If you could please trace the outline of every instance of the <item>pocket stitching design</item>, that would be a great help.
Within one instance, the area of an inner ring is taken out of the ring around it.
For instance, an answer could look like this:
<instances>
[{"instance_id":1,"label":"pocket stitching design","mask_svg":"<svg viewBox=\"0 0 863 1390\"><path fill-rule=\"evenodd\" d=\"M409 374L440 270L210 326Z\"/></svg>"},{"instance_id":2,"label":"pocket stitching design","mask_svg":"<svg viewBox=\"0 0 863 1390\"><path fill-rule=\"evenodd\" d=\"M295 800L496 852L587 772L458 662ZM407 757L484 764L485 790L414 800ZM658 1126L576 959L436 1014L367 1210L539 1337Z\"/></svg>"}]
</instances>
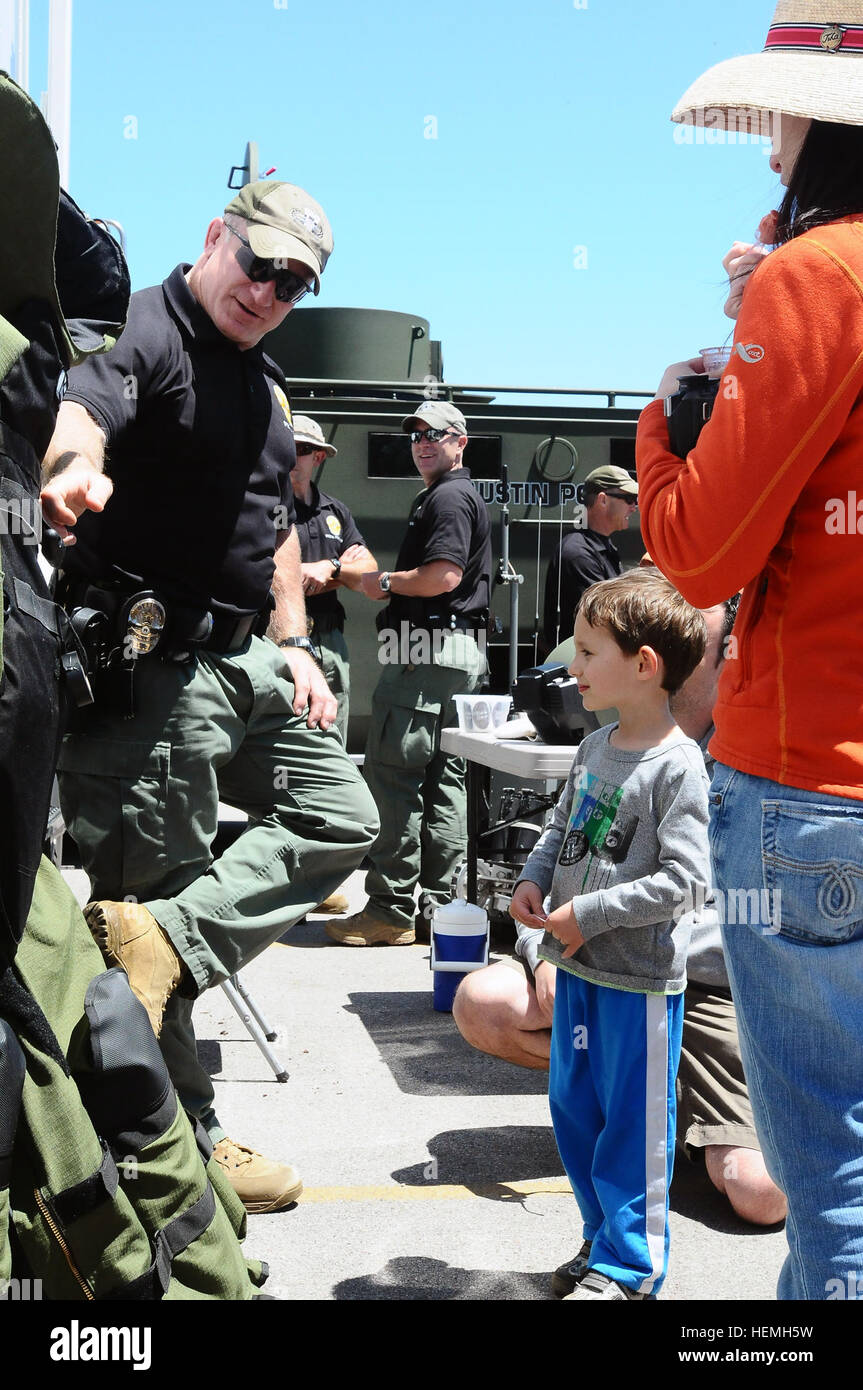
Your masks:
<instances>
[{"instance_id":1,"label":"pocket stitching design","mask_svg":"<svg viewBox=\"0 0 863 1390\"><path fill-rule=\"evenodd\" d=\"M777 800L762 802L761 842L765 885L775 893L782 893L781 875L795 876L799 884L815 890L814 908L824 921L824 930L820 932L799 923L800 916L806 914L803 903L793 908L790 922L780 911L780 934L803 943L824 946L845 944L855 937L863 925L863 911L849 921L849 916L860 900L857 890L858 882L863 885L863 869L852 860L835 858L802 860L778 849L783 821L788 831L796 832L804 824L812 824L814 808L798 808ZM830 899L838 887L841 894L840 903ZM822 882L816 887L812 881L820 877ZM848 815L839 808L841 820Z\"/></svg>"}]
</instances>

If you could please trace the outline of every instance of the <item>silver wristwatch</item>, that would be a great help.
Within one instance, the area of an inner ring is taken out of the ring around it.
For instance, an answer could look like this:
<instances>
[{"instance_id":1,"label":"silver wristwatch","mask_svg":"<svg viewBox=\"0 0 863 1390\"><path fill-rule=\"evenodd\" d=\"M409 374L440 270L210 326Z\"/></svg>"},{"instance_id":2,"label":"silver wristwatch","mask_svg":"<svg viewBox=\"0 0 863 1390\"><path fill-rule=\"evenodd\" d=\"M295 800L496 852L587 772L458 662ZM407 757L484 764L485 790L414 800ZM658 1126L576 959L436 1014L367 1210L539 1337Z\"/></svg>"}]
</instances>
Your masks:
<instances>
[{"instance_id":1,"label":"silver wristwatch","mask_svg":"<svg viewBox=\"0 0 863 1390\"><path fill-rule=\"evenodd\" d=\"M379 576L379 585L381 592L388 593L391 591L390 572L382 572Z\"/></svg>"},{"instance_id":2,"label":"silver wristwatch","mask_svg":"<svg viewBox=\"0 0 863 1390\"><path fill-rule=\"evenodd\" d=\"M307 651L312 658L320 664L320 653L308 636L291 636L281 639L276 645L280 648L298 648Z\"/></svg>"}]
</instances>

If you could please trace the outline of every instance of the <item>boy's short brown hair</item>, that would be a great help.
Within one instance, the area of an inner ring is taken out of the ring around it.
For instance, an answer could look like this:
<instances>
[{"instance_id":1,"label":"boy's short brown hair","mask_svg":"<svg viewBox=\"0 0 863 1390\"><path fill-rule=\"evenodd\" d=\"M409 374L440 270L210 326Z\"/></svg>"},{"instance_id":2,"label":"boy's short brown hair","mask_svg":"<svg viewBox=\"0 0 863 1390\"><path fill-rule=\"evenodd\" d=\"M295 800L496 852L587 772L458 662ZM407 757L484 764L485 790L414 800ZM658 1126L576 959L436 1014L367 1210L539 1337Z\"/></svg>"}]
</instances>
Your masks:
<instances>
[{"instance_id":1,"label":"boy's short brown hair","mask_svg":"<svg viewBox=\"0 0 863 1390\"><path fill-rule=\"evenodd\" d=\"M702 612L690 605L666 578L657 569L637 568L616 577L593 584L582 595L578 610L591 627L607 629L622 650L628 655L636 655L642 646L649 646L662 658L664 671L661 688L674 695L698 665L706 650L707 632Z\"/></svg>"}]
</instances>

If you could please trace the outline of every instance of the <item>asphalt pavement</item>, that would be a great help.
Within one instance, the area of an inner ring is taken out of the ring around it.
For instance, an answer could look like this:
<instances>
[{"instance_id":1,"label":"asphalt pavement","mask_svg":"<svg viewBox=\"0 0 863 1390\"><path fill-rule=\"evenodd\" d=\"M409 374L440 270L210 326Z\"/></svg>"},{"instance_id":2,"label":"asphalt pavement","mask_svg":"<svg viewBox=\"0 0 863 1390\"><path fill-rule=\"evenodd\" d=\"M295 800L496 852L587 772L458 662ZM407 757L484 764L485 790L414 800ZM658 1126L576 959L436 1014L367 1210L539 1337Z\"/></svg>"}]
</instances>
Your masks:
<instances>
[{"instance_id":1,"label":"asphalt pavement","mask_svg":"<svg viewBox=\"0 0 863 1390\"><path fill-rule=\"evenodd\" d=\"M195 1005L200 1054L215 1081L217 1114L231 1137L298 1167L306 1187L297 1205L280 1213L250 1216L245 1249L271 1266L267 1292L288 1300L548 1300L549 1273L581 1245L578 1214L555 1147L548 1109L545 1073L530 1072L476 1052L462 1041L450 1015L433 1011L428 946L351 948L328 942L321 916L310 916L243 970L241 978L278 1038L271 1046L289 1080L280 1084L222 989L212 988ZM671 1258L660 1300L772 1300L786 1248L783 1228L758 1228L741 1221L698 1168L679 1155L671 1195ZM361 873L344 885L354 911L364 904ZM83 874L66 872L81 901L87 892Z\"/></svg>"},{"instance_id":2,"label":"asphalt pavement","mask_svg":"<svg viewBox=\"0 0 863 1390\"><path fill-rule=\"evenodd\" d=\"M546 1077L477 1053L461 1039L450 1015L433 1011L428 946L351 948L328 942L322 917L309 917L243 971L242 978L279 1038L272 1046L290 1077L280 1085L220 988L209 991L196 1006L196 1026L203 1056L216 1084L218 1114L232 1137L299 1167L306 1188L296 1208L250 1219L246 1249L271 1263L271 1291L291 1300L466 1300L549 1299L548 1274L581 1245L578 1214L555 1147L546 1097ZM662 1300L772 1300L786 1247L783 1228L759 1229L739 1220L702 1171L679 1156L671 1200L671 1260ZM363 905L362 876L356 873L346 887L354 909Z\"/></svg>"}]
</instances>

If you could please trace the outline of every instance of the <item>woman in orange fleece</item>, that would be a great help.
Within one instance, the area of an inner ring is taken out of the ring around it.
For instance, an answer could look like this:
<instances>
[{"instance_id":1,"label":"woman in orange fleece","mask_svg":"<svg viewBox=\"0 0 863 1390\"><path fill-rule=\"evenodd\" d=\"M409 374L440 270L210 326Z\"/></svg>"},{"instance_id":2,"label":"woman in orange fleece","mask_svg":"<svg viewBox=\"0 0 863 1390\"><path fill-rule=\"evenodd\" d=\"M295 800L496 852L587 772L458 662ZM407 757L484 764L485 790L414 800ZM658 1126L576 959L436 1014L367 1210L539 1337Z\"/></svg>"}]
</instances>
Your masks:
<instances>
[{"instance_id":1,"label":"woman in orange fleece","mask_svg":"<svg viewBox=\"0 0 863 1390\"><path fill-rule=\"evenodd\" d=\"M711 790L711 839L718 896L725 909L724 940L756 1122L769 1171L788 1197L789 1255L780 1278L779 1297L796 1299L863 1298L863 600L863 82L863 4L832 0L830 13L814 0L781 0L763 54L722 63L701 77L683 97L673 118L712 125L721 111L730 129L741 108L773 114L773 168L788 188L774 223L761 229L778 248L735 246L726 261L734 278L727 312L738 316L734 345L709 422L685 460L671 453L662 399L677 390L677 377L705 369L700 358L670 368L639 424L637 454L644 539L658 565L690 602L702 608L745 588L716 709L716 772Z\"/></svg>"}]
</instances>

